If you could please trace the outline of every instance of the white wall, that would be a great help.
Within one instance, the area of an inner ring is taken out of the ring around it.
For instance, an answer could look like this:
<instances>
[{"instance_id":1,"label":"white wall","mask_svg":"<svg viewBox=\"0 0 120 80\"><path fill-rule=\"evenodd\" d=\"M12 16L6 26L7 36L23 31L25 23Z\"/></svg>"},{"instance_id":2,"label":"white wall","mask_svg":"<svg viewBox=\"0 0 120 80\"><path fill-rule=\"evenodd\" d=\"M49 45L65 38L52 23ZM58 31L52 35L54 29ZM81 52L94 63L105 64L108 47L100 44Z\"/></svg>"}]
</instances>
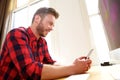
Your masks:
<instances>
[{"instance_id":1,"label":"white wall","mask_svg":"<svg viewBox=\"0 0 120 80\"><path fill-rule=\"evenodd\" d=\"M88 51L92 48L94 48L94 41L91 40L93 40L90 32L89 22L88 19L86 9L84 0L50 0L50 6L54 8L59 12L60 16L58 20L56 21L55 30L51 33L52 35L52 43L53 53L58 57L60 62L63 64L69 63L68 64L73 62L75 58L80 57L78 56L86 55ZM98 59L94 50L94 53L91 57L93 61L93 65L99 64L98 63Z\"/></svg>"}]
</instances>

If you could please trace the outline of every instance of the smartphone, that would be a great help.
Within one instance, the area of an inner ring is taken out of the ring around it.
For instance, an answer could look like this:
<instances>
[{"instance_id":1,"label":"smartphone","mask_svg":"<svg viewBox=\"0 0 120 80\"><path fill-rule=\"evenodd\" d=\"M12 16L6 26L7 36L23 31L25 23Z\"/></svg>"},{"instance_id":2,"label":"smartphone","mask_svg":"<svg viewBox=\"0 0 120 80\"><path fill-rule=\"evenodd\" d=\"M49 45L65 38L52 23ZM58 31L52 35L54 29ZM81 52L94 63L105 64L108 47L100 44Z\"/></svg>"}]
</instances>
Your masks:
<instances>
[{"instance_id":1,"label":"smartphone","mask_svg":"<svg viewBox=\"0 0 120 80\"><path fill-rule=\"evenodd\" d=\"M93 51L95 49L91 49L88 53L86 57L89 58L89 57Z\"/></svg>"}]
</instances>

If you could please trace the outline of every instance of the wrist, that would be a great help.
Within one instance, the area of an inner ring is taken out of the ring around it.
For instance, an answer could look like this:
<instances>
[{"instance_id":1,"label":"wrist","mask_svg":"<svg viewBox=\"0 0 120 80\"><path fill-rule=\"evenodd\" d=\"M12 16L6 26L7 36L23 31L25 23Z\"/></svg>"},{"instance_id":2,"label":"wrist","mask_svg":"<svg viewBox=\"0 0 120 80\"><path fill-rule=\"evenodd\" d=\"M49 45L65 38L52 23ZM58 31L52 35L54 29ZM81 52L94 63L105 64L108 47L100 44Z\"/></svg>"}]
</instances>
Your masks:
<instances>
[{"instance_id":1,"label":"wrist","mask_svg":"<svg viewBox=\"0 0 120 80\"><path fill-rule=\"evenodd\" d=\"M69 75L72 75L76 74L75 67L76 69L75 64L71 64L73 65L70 65L70 69L71 73L70 71L71 74Z\"/></svg>"}]
</instances>

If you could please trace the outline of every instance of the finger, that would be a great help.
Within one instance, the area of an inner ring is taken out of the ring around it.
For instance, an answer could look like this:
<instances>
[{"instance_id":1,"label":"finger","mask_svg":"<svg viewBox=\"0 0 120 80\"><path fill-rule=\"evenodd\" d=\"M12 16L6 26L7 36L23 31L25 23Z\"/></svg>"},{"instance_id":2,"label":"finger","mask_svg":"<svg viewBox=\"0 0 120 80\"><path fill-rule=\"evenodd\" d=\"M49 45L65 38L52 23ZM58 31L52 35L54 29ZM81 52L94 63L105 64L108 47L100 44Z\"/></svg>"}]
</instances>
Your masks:
<instances>
[{"instance_id":1,"label":"finger","mask_svg":"<svg viewBox=\"0 0 120 80\"><path fill-rule=\"evenodd\" d=\"M90 64L93 62L89 59L86 59L87 63Z\"/></svg>"},{"instance_id":2,"label":"finger","mask_svg":"<svg viewBox=\"0 0 120 80\"><path fill-rule=\"evenodd\" d=\"M88 57L85 56L83 56L78 59L86 59Z\"/></svg>"},{"instance_id":3,"label":"finger","mask_svg":"<svg viewBox=\"0 0 120 80\"><path fill-rule=\"evenodd\" d=\"M88 71L89 69L89 67L85 67L85 71Z\"/></svg>"}]
</instances>

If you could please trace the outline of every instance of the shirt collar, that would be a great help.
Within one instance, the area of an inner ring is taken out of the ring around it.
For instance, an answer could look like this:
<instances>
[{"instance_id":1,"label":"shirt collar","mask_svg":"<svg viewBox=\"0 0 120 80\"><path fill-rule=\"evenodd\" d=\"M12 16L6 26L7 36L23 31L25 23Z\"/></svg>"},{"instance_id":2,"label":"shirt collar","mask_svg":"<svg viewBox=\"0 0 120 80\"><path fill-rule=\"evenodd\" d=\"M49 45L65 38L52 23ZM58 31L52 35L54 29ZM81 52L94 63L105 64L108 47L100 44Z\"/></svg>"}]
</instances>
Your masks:
<instances>
[{"instance_id":1,"label":"shirt collar","mask_svg":"<svg viewBox=\"0 0 120 80\"><path fill-rule=\"evenodd\" d=\"M28 27L27 31L29 35L32 40L37 40L37 38L32 31L30 27Z\"/></svg>"}]
</instances>

